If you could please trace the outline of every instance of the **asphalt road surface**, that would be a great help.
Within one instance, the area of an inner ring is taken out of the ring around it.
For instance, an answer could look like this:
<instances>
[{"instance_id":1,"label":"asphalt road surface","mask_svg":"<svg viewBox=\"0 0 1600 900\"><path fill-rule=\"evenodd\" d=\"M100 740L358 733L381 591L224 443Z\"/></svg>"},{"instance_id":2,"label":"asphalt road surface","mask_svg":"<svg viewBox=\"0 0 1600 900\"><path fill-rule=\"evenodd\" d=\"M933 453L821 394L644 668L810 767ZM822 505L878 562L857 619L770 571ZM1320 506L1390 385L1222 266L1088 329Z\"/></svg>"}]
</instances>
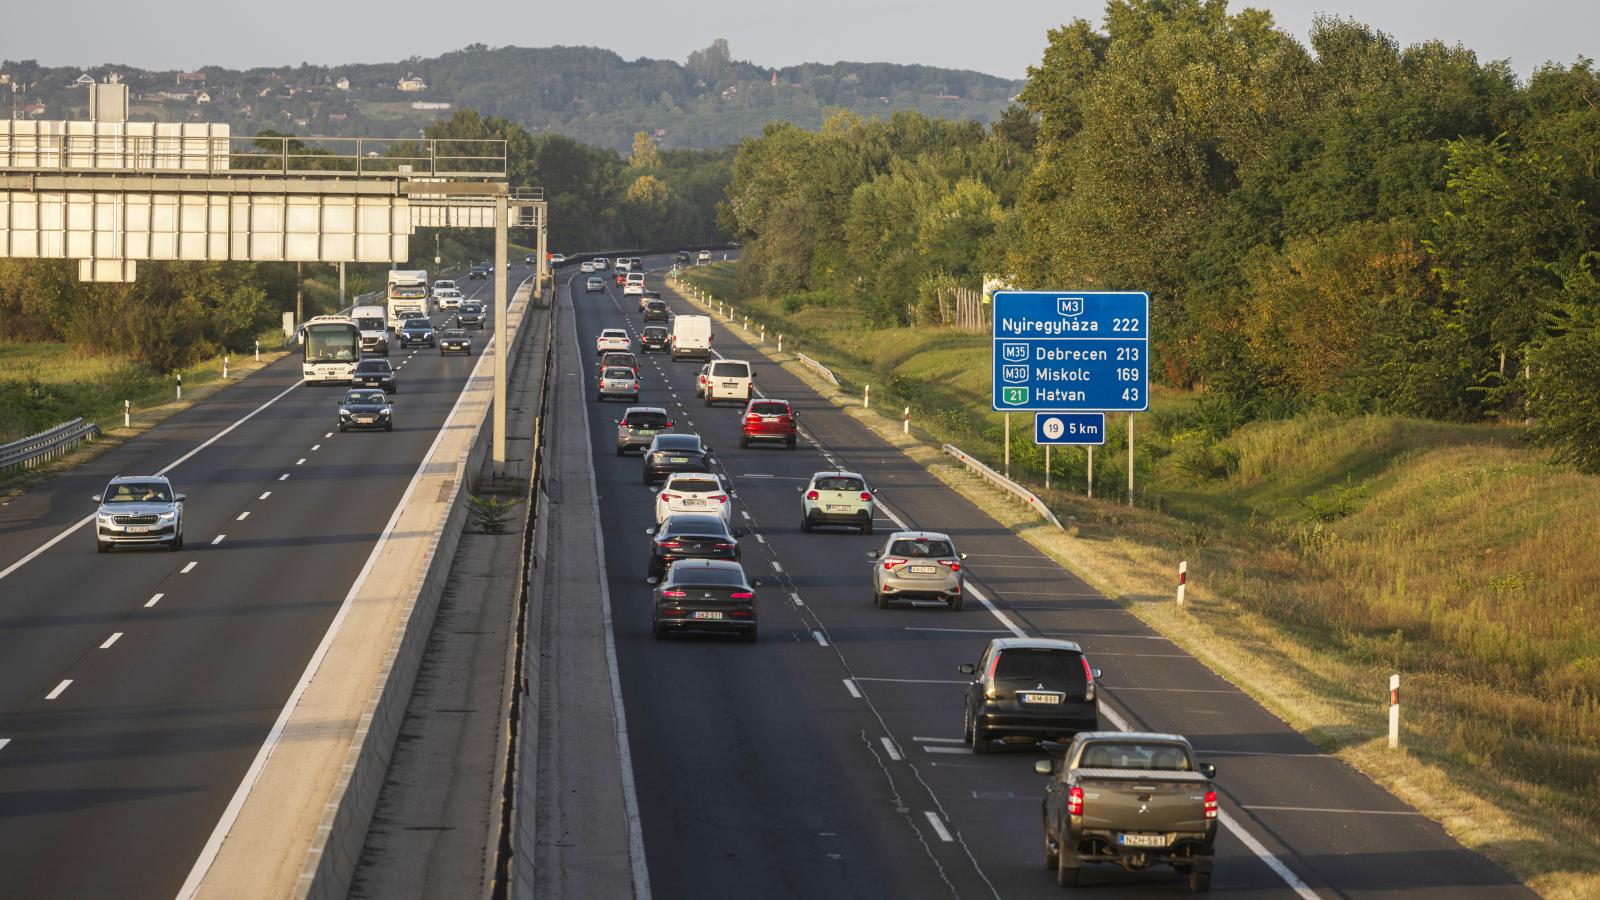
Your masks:
<instances>
[{"instance_id":1,"label":"asphalt road surface","mask_svg":"<svg viewBox=\"0 0 1600 900\"><path fill-rule=\"evenodd\" d=\"M642 354L642 405L667 407L682 430L700 433L736 492L733 523L753 530L740 544L746 573L761 578L759 644L714 639L652 640L646 567L653 495L642 485L638 455L615 456L613 420L631 403L594 401L595 358L584 355L590 430L621 676L652 892L657 898L732 897L1052 896L1059 890L1042 866L1040 750L1013 746L975 757L961 742L962 663L973 662L992 637L1016 634L1059 636L1079 641L1102 670L1102 726L1184 733L1217 768L1224 814L1213 891L1264 897L1525 897L1532 893L1334 757L1328 756L1238 690L971 505L778 367L765 361L719 324L714 345L722 355L754 362L760 391L796 404L804 433L796 452L777 445L738 448L738 408L705 408L693 393L698 362L673 363L666 354ZM933 605L875 609L865 554L901 525L949 532L968 556L969 600L961 613ZM860 471L882 493L876 536L833 529L802 534L797 490L814 471L832 468ZM636 301L613 286L591 294L569 268L558 283L575 308L580 348L603 327L643 328ZM1085 866L1080 894L1108 897L1186 894L1186 882L1168 868L1129 873L1109 866ZM698 311L666 292L676 313Z\"/></svg>"},{"instance_id":2,"label":"asphalt road surface","mask_svg":"<svg viewBox=\"0 0 1600 900\"><path fill-rule=\"evenodd\" d=\"M294 354L0 509L0 895L10 900L83 897L170 898L176 893L356 578L478 359L393 344L390 358L399 368L395 432L336 432L336 408L345 387L300 385L301 358ZM158 471L203 446L169 471L176 489L187 494L184 550L135 549L97 555L91 525L40 548L95 510L90 500L112 475ZM467 297L492 301L492 282L463 281ZM528 274L526 267L512 267L512 286ZM478 350L489 333L472 331Z\"/></svg>"}]
</instances>

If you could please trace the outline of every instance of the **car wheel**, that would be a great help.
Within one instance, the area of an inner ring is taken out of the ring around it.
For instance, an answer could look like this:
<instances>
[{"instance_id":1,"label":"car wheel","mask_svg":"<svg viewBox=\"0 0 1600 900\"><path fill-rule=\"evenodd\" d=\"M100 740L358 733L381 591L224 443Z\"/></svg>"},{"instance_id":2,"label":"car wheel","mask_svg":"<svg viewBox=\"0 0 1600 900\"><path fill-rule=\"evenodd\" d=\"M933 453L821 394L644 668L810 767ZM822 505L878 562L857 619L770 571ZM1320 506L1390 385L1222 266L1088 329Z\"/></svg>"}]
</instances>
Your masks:
<instances>
[{"instance_id":1,"label":"car wheel","mask_svg":"<svg viewBox=\"0 0 1600 900\"><path fill-rule=\"evenodd\" d=\"M869 517L861 526L861 533L864 535L872 535L874 532L874 525L871 519Z\"/></svg>"},{"instance_id":2,"label":"car wheel","mask_svg":"<svg viewBox=\"0 0 1600 900\"><path fill-rule=\"evenodd\" d=\"M975 754L989 754L992 749L992 740L988 732L979 728L974 721L971 731L971 736L969 742L971 748Z\"/></svg>"},{"instance_id":3,"label":"car wheel","mask_svg":"<svg viewBox=\"0 0 1600 900\"><path fill-rule=\"evenodd\" d=\"M647 468L643 475L643 483L648 486L653 484L653 479L651 474Z\"/></svg>"},{"instance_id":4,"label":"car wheel","mask_svg":"<svg viewBox=\"0 0 1600 900\"><path fill-rule=\"evenodd\" d=\"M740 447L746 449L750 446L750 442L747 436L741 435L740 442Z\"/></svg>"},{"instance_id":5,"label":"car wheel","mask_svg":"<svg viewBox=\"0 0 1600 900\"><path fill-rule=\"evenodd\" d=\"M1201 872L1197 870L1191 870L1189 874L1189 888L1191 892L1203 893L1210 891L1211 883L1211 873L1207 872Z\"/></svg>"},{"instance_id":6,"label":"car wheel","mask_svg":"<svg viewBox=\"0 0 1600 900\"><path fill-rule=\"evenodd\" d=\"M107 553L110 549L110 544L107 542L96 540L96 548L98 553Z\"/></svg>"},{"instance_id":7,"label":"car wheel","mask_svg":"<svg viewBox=\"0 0 1600 900\"><path fill-rule=\"evenodd\" d=\"M616 455L620 457L625 455L625 448L619 445L616 449Z\"/></svg>"},{"instance_id":8,"label":"car wheel","mask_svg":"<svg viewBox=\"0 0 1600 900\"><path fill-rule=\"evenodd\" d=\"M387 432L393 432L393 425L392 421L385 424L384 430Z\"/></svg>"},{"instance_id":9,"label":"car wheel","mask_svg":"<svg viewBox=\"0 0 1600 900\"><path fill-rule=\"evenodd\" d=\"M668 636L668 631L665 626L658 623L655 623L652 628L654 639L658 640L666 640Z\"/></svg>"},{"instance_id":10,"label":"car wheel","mask_svg":"<svg viewBox=\"0 0 1600 900\"><path fill-rule=\"evenodd\" d=\"M1079 882L1079 867L1067 865L1069 853L1061 852L1065 850L1065 829L1063 829L1062 848L1057 855L1056 880L1059 887L1076 887Z\"/></svg>"},{"instance_id":11,"label":"car wheel","mask_svg":"<svg viewBox=\"0 0 1600 900\"><path fill-rule=\"evenodd\" d=\"M797 450L797 441L792 438L786 441L786 449L792 451Z\"/></svg>"},{"instance_id":12,"label":"car wheel","mask_svg":"<svg viewBox=\"0 0 1600 900\"><path fill-rule=\"evenodd\" d=\"M803 515L800 526L802 533L813 533L813 525L809 519L809 518Z\"/></svg>"},{"instance_id":13,"label":"car wheel","mask_svg":"<svg viewBox=\"0 0 1600 900\"><path fill-rule=\"evenodd\" d=\"M338 432L344 433L348 431L347 426L341 424L338 428Z\"/></svg>"},{"instance_id":14,"label":"car wheel","mask_svg":"<svg viewBox=\"0 0 1600 900\"><path fill-rule=\"evenodd\" d=\"M882 609L888 609L888 601L886 596L880 592L874 591L874 603L877 608Z\"/></svg>"},{"instance_id":15,"label":"car wheel","mask_svg":"<svg viewBox=\"0 0 1600 900\"><path fill-rule=\"evenodd\" d=\"M755 643L758 639L758 632L754 627L748 631L740 634L740 641L747 643Z\"/></svg>"},{"instance_id":16,"label":"car wheel","mask_svg":"<svg viewBox=\"0 0 1600 900\"><path fill-rule=\"evenodd\" d=\"M709 408L709 407L713 406L714 401L709 394L704 395L704 406Z\"/></svg>"},{"instance_id":17,"label":"car wheel","mask_svg":"<svg viewBox=\"0 0 1600 900\"><path fill-rule=\"evenodd\" d=\"M184 545L184 536L181 528L178 533L176 541L173 543L172 548L175 551L179 551L183 549Z\"/></svg>"},{"instance_id":18,"label":"car wheel","mask_svg":"<svg viewBox=\"0 0 1600 900\"><path fill-rule=\"evenodd\" d=\"M954 612L963 610L963 596L957 596L951 598L948 602L949 610Z\"/></svg>"},{"instance_id":19,"label":"car wheel","mask_svg":"<svg viewBox=\"0 0 1600 900\"><path fill-rule=\"evenodd\" d=\"M964 705L963 712L963 727L962 742L970 744L972 740L972 723L971 710Z\"/></svg>"},{"instance_id":20,"label":"car wheel","mask_svg":"<svg viewBox=\"0 0 1600 900\"><path fill-rule=\"evenodd\" d=\"M1059 868L1059 854L1052 845L1048 824L1048 819L1046 818L1043 830L1043 855L1044 867L1047 871Z\"/></svg>"}]
</instances>

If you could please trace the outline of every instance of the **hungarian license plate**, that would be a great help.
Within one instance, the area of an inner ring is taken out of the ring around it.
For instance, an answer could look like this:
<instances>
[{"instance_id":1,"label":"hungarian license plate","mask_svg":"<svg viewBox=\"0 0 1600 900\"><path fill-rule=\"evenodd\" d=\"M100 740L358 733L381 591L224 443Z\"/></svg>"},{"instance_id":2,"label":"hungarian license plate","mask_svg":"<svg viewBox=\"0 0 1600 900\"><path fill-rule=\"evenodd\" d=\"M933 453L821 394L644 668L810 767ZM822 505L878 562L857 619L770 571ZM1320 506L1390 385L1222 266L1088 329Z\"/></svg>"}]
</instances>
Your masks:
<instances>
[{"instance_id":1,"label":"hungarian license plate","mask_svg":"<svg viewBox=\"0 0 1600 900\"><path fill-rule=\"evenodd\" d=\"M914 565L910 567L910 572L917 574L933 574L938 571L937 567L932 565Z\"/></svg>"},{"instance_id":2,"label":"hungarian license plate","mask_svg":"<svg viewBox=\"0 0 1600 900\"><path fill-rule=\"evenodd\" d=\"M125 526L125 532L132 534L140 534L150 532L150 526Z\"/></svg>"},{"instance_id":3,"label":"hungarian license plate","mask_svg":"<svg viewBox=\"0 0 1600 900\"><path fill-rule=\"evenodd\" d=\"M734 389L740 386L737 382L724 382L721 386L727 389Z\"/></svg>"},{"instance_id":4,"label":"hungarian license plate","mask_svg":"<svg viewBox=\"0 0 1600 900\"><path fill-rule=\"evenodd\" d=\"M1135 834L1120 834L1119 843L1124 846L1137 847L1167 847L1167 837L1163 835Z\"/></svg>"},{"instance_id":5,"label":"hungarian license plate","mask_svg":"<svg viewBox=\"0 0 1600 900\"><path fill-rule=\"evenodd\" d=\"M763 416L761 420L765 423L775 423L779 421L779 416Z\"/></svg>"},{"instance_id":6,"label":"hungarian license plate","mask_svg":"<svg viewBox=\"0 0 1600 900\"><path fill-rule=\"evenodd\" d=\"M656 434L658 430L651 428L642 428L638 429L637 433L643 436L650 436Z\"/></svg>"},{"instance_id":7,"label":"hungarian license plate","mask_svg":"<svg viewBox=\"0 0 1600 900\"><path fill-rule=\"evenodd\" d=\"M686 507L703 507L707 504L705 500L696 498L686 498L682 500L682 506Z\"/></svg>"},{"instance_id":8,"label":"hungarian license plate","mask_svg":"<svg viewBox=\"0 0 1600 900\"><path fill-rule=\"evenodd\" d=\"M1024 703L1050 705L1059 705L1062 700L1060 694L1046 693L1021 693L1018 698Z\"/></svg>"},{"instance_id":9,"label":"hungarian license plate","mask_svg":"<svg viewBox=\"0 0 1600 900\"><path fill-rule=\"evenodd\" d=\"M827 504L825 507L827 511L834 512L844 512L849 510L849 506L842 504Z\"/></svg>"},{"instance_id":10,"label":"hungarian license plate","mask_svg":"<svg viewBox=\"0 0 1600 900\"><path fill-rule=\"evenodd\" d=\"M699 620L721 620L725 617L721 611L695 611L691 613L691 618Z\"/></svg>"},{"instance_id":11,"label":"hungarian license plate","mask_svg":"<svg viewBox=\"0 0 1600 900\"><path fill-rule=\"evenodd\" d=\"M375 421L375 417L368 415L370 416L355 416L354 421L360 424L370 424Z\"/></svg>"},{"instance_id":12,"label":"hungarian license plate","mask_svg":"<svg viewBox=\"0 0 1600 900\"><path fill-rule=\"evenodd\" d=\"M669 460L672 463L677 464L688 463L688 458L686 457L670 457Z\"/></svg>"}]
</instances>

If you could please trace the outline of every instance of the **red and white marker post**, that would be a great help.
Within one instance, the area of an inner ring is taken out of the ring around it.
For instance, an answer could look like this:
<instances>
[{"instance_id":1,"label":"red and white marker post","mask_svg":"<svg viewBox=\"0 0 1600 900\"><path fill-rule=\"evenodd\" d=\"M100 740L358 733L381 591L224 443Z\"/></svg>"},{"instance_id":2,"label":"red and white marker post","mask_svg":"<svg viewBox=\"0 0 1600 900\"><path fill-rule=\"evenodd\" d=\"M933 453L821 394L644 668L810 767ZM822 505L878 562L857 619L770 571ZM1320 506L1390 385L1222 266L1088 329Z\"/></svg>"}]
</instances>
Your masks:
<instances>
[{"instance_id":1,"label":"red and white marker post","mask_svg":"<svg viewBox=\"0 0 1600 900\"><path fill-rule=\"evenodd\" d=\"M1400 715L1400 674L1392 674L1390 680L1389 730L1388 741L1390 749L1398 749L1400 745L1399 727Z\"/></svg>"},{"instance_id":2,"label":"red and white marker post","mask_svg":"<svg viewBox=\"0 0 1600 900\"><path fill-rule=\"evenodd\" d=\"M1176 601L1178 608L1184 608L1186 601L1187 561L1181 561L1178 568L1177 592Z\"/></svg>"}]
</instances>

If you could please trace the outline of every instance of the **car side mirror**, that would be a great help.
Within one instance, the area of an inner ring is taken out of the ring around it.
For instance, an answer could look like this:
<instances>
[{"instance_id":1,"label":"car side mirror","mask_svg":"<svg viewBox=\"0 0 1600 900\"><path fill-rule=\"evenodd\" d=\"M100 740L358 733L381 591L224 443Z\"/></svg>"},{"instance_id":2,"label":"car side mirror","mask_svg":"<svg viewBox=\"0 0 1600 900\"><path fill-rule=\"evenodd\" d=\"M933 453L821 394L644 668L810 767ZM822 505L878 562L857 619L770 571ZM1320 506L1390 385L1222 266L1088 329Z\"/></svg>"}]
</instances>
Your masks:
<instances>
[{"instance_id":1,"label":"car side mirror","mask_svg":"<svg viewBox=\"0 0 1600 900\"><path fill-rule=\"evenodd\" d=\"M709 447L704 447L704 453L709 456L710 455L714 455L715 451Z\"/></svg>"},{"instance_id":2,"label":"car side mirror","mask_svg":"<svg viewBox=\"0 0 1600 900\"><path fill-rule=\"evenodd\" d=\"M1102 670L1098 668L1091 669L1093 676L1096 680L1101 679Z\"/></svg>"},{"instance_id":3,"label":"car side mirror","mask_svg":"<svg viewBox=\"0 0 1600 900\"><path fill-rule=\"evenodd\" d=\"M1051 760L1037 760L1034 764L1034 770L1036 774L1048 777L1055 774L1055 763Z\"/></svg>"},{"instance_id":4,"label":"car side mirror","mask_svg":"<svg viewBox=\"0 0 1600 900\"><path fill-rule=\"evenodd\" d=\"M1216 776L1216 765L1209 763L1198 763L1197 770L1208 779L1214 779Z\"/></svg>"},{"instance_id":5,"label":"car side mirror","mask_svg":"<svg viewBox=\"0 0 1600 900\"><path fill-rule=\"evenodd\" d=\"M965 560L968 558L968 554L964 553L959 553L958 556L961 560Z\"/></svg>"},{"instance_id":6,"label":"car side mirror","mask_svg":"<svg viewBox=\"0 0 1600 900\"><path fill-rule=\"evenodd\" d=\"M866 552L865 556L870 560L874 560L878 559L880 555L880 551L875 550Z\"/></svg>"},{"instance_id":7,"label":"car side mirror","mask_svg":"<svg viewBox=\"0 0 1600 900\"><path fill-rule=\"evenodd\" d=\"M95 495L90 499L96 504L100 504L103 502L102 495Z\"/></svg>"},{"instance_id":8,"label":"car side mirror","mask_svg":"<svg viewBox=\"0 0 1600 900\"><path fill-rule=\"evenodd\" d=\"M655 535L657 531L657 527L653 526L644 529L644 533L651 536Z\"/></svg>"},{"instance_id":9,"label":"car side mirror","mask_svg":"<svg viewBox=\"0 0 1600 900\"><path fill-rule=\"evenodd\" d=\"M658 493L662 490L662 486L652 486L650 489L652 493Z\"/></svg>"},{"instance_id":10,"label":"car side mirror","mask_svg":"<svg viewBox=\"0 0 1600 900\"><path fill-rule=\"evenodd\" d=\"M731 531L732 536L736 539L741 539L750 533L744 528L736 528Z\"/></svg>"},{"instance_id":11,"label":"car side mirror","mask_svg":"<svg viewBox=\"0 0 1600 900\"><path fill-rule=\"evenodd\" d=\"M977 670L975 664L962 664L958 667L960 672L967 675L975 675Z\"/></svg>"},{"instance_id":12,"label":"car side mirror","mask_svg":"<svg viewBox=\"0 0 1600 900\"><path fill-rule=\"evenodd\" d=\"M181 503L186 501L186 493L176 493L174 496L175 502Z\"/></svg>"},{"instance_id":13,"label":"car side mirror","mask_svg":"<svg viewBox=\"0 0 1600 900\"><path fill-rule=\"evenodd\" d=\"M764 586L764 582L761 578L756 578L751 581L751 585L758 588Z\"/></svg>"},{"instance_id":14,"label":"car side mirror","mask_svg":"<svg viewBox=\"0 0 1600 900\"><path fill-rule=\"evenodd\" d=\"M655 576L649 576L645 579L646 583L654 585L659 583L659 579Z\"/></svg>"},{"instance_id":15,"label":"car side mirror","mask_svg":"<svg viewBox=\"0 0 1600 900\"><path fill-rule=\"evenodd\" d=\"M621 420L619 419L614 419L613 422L618 425L622 424Z\"/></svg>"}]
</instances>

